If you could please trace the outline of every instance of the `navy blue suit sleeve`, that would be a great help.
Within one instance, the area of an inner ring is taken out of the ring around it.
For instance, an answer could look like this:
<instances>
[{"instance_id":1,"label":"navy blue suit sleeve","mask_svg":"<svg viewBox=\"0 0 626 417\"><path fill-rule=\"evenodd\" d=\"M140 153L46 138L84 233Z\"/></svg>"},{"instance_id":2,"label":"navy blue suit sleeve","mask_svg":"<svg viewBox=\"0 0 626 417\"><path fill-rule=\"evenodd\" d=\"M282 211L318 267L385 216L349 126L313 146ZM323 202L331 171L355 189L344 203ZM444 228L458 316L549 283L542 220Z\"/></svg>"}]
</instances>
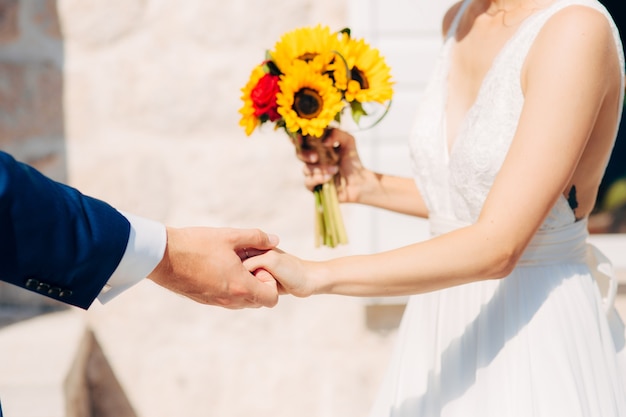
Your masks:
<instances>
[{"instance_id":1,"label":"navy blue suit sleeve","mask_svg":"<svg viewBox=\"0 0 626 417\"><path fill-rule=\"evenodd\" d=\"M49 179L28 165L18 162L8 154L0 151L0 280L31 290L72 305L87 309L98 295L118 265L125 251L130 232L130 224L124 216L105 202L84 195L75 189Z\"/></svg>"}]
</instances>

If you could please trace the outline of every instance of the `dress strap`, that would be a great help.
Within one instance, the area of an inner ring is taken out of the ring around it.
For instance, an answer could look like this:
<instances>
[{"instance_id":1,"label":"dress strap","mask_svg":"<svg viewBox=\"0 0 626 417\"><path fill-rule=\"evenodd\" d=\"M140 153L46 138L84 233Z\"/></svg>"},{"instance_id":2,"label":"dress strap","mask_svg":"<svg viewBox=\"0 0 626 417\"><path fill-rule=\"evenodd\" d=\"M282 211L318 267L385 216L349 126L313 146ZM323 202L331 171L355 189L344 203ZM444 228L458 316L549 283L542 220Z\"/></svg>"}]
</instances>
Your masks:
<instances>
[{"instance_id":1,"label":"dress strap","mask_svg":"<svg viewBox=\"0 0 626 417\"><path fill-rule=\"evenodd\" d=\"M458 26L463 15L465 11L471 2L473 0L463 0L463 2L460 7L456 14L446 35L446 40L453 36L455 36Z\"/></svg>"}]
</instances>

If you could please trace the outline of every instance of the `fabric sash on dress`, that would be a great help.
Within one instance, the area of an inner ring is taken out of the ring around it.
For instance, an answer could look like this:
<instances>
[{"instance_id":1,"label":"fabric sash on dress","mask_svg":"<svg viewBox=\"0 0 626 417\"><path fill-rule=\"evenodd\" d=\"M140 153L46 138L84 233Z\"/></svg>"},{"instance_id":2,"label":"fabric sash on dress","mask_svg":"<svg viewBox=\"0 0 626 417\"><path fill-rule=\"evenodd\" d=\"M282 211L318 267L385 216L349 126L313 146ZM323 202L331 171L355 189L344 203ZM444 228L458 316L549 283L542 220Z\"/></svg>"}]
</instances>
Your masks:
<instances>
[{"instance_id":1,"label":"fabric sash on dress","mask_svg":"<svg viewBox=\"0 0 626 417\"><path fill-rule=\"evenodd\" d=\"M582 263L587 264L591 274L598 283L607 288L606 294L602 300L607 314L611 313L617 292L618 282L615 276L611 262L601 251L587 241L588 236L587 221L585 219L560 228L538 231L531 241L518 262L517 266L522 267L546 265L562 262ZM436 236L460 228L470 225L453 219L447 219L435 216L431 216L429 220L431 236Z\"/></svg>"},{"instance_id":2,"label":"fabric sash on dress","mask_svg":"<svg viewBox=\"0 0 626 417\"><path fill-rule=\"evenodd\" d=\"M621 358L622 366L626 366L626 327L614 305L618 284L617 278L614 273L611 261L595 246L587 242L588 234L587 221L585 219L560 228L538 231L533 238L518 262L517 267L524 267L546 265L562 262L568 262L586 264L599 286L608 288L602 299L602 302L616 351ZM436 236L470 225L457 220L431 216L429 220L431 236ZM622 371L626 374L626 368Z\"/></svg>"}]
</instances>

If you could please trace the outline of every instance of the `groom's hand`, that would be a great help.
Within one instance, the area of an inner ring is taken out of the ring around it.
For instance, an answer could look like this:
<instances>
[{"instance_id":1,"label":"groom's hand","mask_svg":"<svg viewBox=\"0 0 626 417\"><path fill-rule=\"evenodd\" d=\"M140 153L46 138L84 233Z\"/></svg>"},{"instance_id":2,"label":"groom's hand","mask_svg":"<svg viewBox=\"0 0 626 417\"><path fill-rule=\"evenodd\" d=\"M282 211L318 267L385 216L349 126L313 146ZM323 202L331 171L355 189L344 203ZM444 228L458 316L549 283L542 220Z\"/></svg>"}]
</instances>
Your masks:
<instances>
[{"instance_id":1,"label":"groom's hand","mask_svg":"<svg viewBox=\"0 0 626 417\"><path fill-rule=\"evenodd\" d=\"M167 228L167 245L163 259L148 277L156 283L176 293L181 294L200 303L219 306L232 309L251 307L274 307L278 301L277 283L268 272L252 275L243 265L242 259L264 252L275 247L278 243L278 238L255 229L210 228L195 227L181 229Z\"/></svg>"}]
</instances>

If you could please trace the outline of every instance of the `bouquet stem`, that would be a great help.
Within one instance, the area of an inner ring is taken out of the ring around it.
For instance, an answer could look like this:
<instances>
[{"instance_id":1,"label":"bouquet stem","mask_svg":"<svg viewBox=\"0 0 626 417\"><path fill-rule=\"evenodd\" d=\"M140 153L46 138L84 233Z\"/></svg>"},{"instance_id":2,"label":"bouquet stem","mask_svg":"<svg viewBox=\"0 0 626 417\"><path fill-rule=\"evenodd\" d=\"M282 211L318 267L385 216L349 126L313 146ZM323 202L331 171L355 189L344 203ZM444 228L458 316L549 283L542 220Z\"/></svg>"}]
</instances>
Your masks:
<instances>
[{"instance_id":1,"label":"bouquet stem","mask_svg":"<svg viewBox=\"0 0 626 417\"><path fill-rule=\"evenodd\" d=\"M323 245L333 248L340 244L347 244L348 240L337 196L337 192L334 179L318 186L314 190L316 209L316 247Z\"/></svg>"},{"instance_id":2,"label":"bouquet stem","mask_svg":"<svg viewBox=\"0 0 626 417\"><path fill-rule=\"evenodd\" d=\"M318 186L313 190L315 201L315 247L326 246L333 248L341 244L348 244L348 239L343 219L337 194L337 190L334 178L327 182ZM336 163L339 157L322 144L323 140L328 132L321 137L305 136L292 137L294 143L299 149L314 150L318 153L321 163L326 164Z\"/></svg>"}]
</instances>

